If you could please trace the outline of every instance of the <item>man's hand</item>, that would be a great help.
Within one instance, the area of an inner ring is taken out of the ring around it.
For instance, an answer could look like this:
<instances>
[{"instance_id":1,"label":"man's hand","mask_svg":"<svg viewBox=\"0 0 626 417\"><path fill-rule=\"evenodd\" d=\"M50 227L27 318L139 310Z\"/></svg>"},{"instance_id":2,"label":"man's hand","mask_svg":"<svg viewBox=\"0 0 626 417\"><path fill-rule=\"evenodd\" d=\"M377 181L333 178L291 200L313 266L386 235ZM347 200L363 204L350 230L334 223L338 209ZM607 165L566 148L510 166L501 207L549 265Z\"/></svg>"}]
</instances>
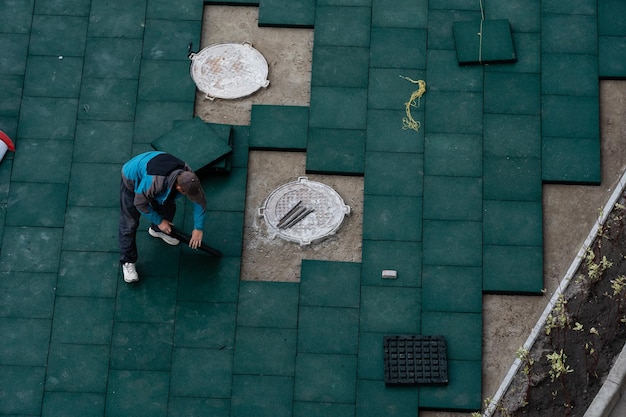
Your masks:
<instances>
[{"instance_id":1,"label":"man's hand","mask_svg":"<svg viewBox=\"0 0 626 417\"><path fill-rule=\"evenodd\" d=\"M165 233L170 234L172 230L172 227L173 223L172 223L167 220L163 219L161 223L158 226L158 227L161 231Z\"/></svg>"},{"instance_id":2,"label":"man's hand","mask_svg":"<svg viewBox=\"0 0 626 417\"><path fill-rule=\"evenodd\" d=\"M202 242L203 235L203 231L202 230L194 229L192 232L191 238L189 242L189 247L193 249L195 249L199 248Z\"/></svg>"}]
</instances>

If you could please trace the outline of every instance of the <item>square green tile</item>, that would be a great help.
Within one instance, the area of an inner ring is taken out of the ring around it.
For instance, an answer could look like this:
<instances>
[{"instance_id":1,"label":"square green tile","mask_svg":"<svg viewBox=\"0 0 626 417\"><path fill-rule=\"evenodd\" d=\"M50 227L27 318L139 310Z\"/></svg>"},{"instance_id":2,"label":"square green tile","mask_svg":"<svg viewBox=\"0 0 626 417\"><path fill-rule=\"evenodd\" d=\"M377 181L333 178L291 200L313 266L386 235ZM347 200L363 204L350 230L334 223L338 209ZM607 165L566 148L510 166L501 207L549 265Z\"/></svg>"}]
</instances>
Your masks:
<instances>
[{"instance_id":1,"label":"square green tile","mask_svg":"<svg viewBox=\"0 0 626 417\"><path fill-rule=\"evenodd\" d=\"M483 20L453 22L453 28L454 38L456 46L457 58L459 65L471 65L510 62L516 62L516 57L508 19L481 19Z\"/></svg>"},{"instance_id":2,"label":"square green tile","mask_svg":"<svg viewBox=\"0 0 626 417\"><path fill-rule=\"evenodd\" d=\"M404 196L389 196L365 195L364 202L363 239L375 240L418 241L422 241L422 198L418 197Z\"/></svg>"},{"instance_id":3,"label":"square green tile","mask_svg":"<svg viewBox=\"0 0 626 417\"><path fill-rule=\"evenodd\" d=\"M597 44L598 25L596 15L571 14L542 14L541 48L543 53L580 54L597 54L598 49Z\"/></svg>"},{"instance_id":4,"label":"square green tile","mask_svg":"<svg viewBox=\"0 0 626 417\"><path fill-rule=\"evenodd\" d=\"M86 120L81 120L77 122L72 159L73 162L94 163L125 163L131 156L131 148L133 140L133 123L129 122ZM102 140L105 136L107 140Z\"/></svg>"},{"instance_id":5,"label":"square green tile","mask_svg":"<svg viewBox=\"0 0 626 417\"><path fill-rule=\"evenodd\" d=\"M307 145L308 123L309 111L308 107L300 106L258 105L252 105L249 138L249 146L254 149L305 150Z\"/></svg>"},{"instance_id":6,"label":"square green tile","mask_svg":"<svg viewBox=\"0 0 626 417\"><path fill-rule=\"evenodd\" d=\"M74 163L72 166L67 204L73 206L106 207L119 207L119 189L120 175L122 164L80 163Z\"/></svg>"},{"instance_id":7,"label":"square green tile","mask_svg":"<svg viewBox=\"0 0 626 417\"><path fill-rule=\"evenodd\" d=\"M55 15L88 16L91 2L88 0L54 0L44 3L37 3L34 10L34 14Z\"/></svg>"},{"instance_id":8,"label":"square green tile","mask_svg":"<svg viewBox=\"0 0 626 417\"><path fill-rule=\"evenodd\" d=\"M340 403L354 403L356 394L356 376L357 360L355 355L319 354L310 354L304 353L298 355L296 359L296 372L293 396L295 401L325 402Z\"/></svg>"},{"instance_id":9,"label":"square green tile","mask_svg":"<svg viewBox=\"0 0 626 417\"><path fill-rule=\"evenodd\" d=\"M299 292L299 285L295 283L264 282L242 281L240 285L237 321L238 326L293 328L297 328L297 319Z\"/></svg>"},{"instance_id":10,"label":"square green tile","mask_svg":"<svg viewBox=\"0 0 626 417\"><path fill-rule=\"evenodd\" d=\"M448 50L455 50L455 43L453 29L453 23L461 21L481 20L481 14L479 10L438 10L430 8L428 12L428 49L431 50L443 49Z\"/></svg>"},{"instance_id":11,"label":"square green tile","mask_svg":"<svg viewBox=\"0 0 626 417\"><path fill-rule=\"evenodd\" d=\"M315 21L316 0L264 0L259 2L259 14L258 21L259 27L303 27L312 28Z\"/></svg>"},{"instance_id":12,"label":"square green tile","mask_svg":"<svg viewBox=\"0 0 626 417\"><path fill-rule=\"evenodd\" d=\"M16 272L18 271L39 272L54 272L58 269L58 265L62 240L63 230L55 227L14 227L6 226L3 231L2 250L0 254L0 270Z\"/></svg>"},{"instance_id":13,"label":"square green tile","mask_svg":"<svg viewBox=\"0 0 626 417\"><path fill-rule=\"evenodd\" d=\"M206 303L181 301L177 303L176 312L176 328L174 341L176 346L200 348L221 349L230 349L234 346L236 313L237 307L236 303ZM212 323L208 327L207 323Z\"/></svg>"},{"instance_id":14,"label":"square green tile","mask_svg":"<svg viewBox=\"0 0 626 417\"><path fill-rule=\"evenodd\" d=\"M83 207L69 207L66 211L66 217L65 226L63 230L63 239L62 248L66 250L89 251L119 252L118 236L117 232L119 224L119 208ZM91 234L86 234L84 230L105 230L109 233L101 233L97 235Z\"/></svg>"},{"instance_id":15,"label":"square green tile","mask_svg":"<svg viewBox=\"0 0 626 417\"><path fill-rule=\"evenodd\" d=\"M431 311L422 312L422 334L427 335L443 335L446 341L447 355L448 360L473 360L480 361L482 357L482 310L474 313L465 312Z\"/></svg>"},{"instance_id":16,"label":"square green tile","mask_svg":"<svg viewBox=\"0 0 626 417\"><path fill-rule=\"evenodd\" d=\"M338 128L332 129L312 128L309 132L306 160L306 173L313 173L337 174L350 175L362 175L364 171L365 159L365 149L366 137L365 130L352 129L352 130Z\"/></svg>"},{"instance_id":17,"label":"square green tile","mask_svg":"<svg viewBox=\"0 0 626 417\"><path fill-rule=\"evenodd\" d=\"M236 257L226 257L218 258L199 255L182 255L179 270L177 299L184 301L211 302L237 302L238 298L239 278L241 259Z\"/></svg>"},{"instance_id":18,"label":"square green tile","mask_svg":"<svg viewBox=\"0 0 626 417\"><path fill-rule=\"evenodd\" d=\"M168 400L168 416L175 417L185 417L193 415L199 417L230 417L230 399L195 398L185 397L176 397L170 396Z\"/></svg>"},{"instance_id":19,"label":"square green tile","mask_svg":"<svg viewBox=\"0 0 626 417\"><path fill-rule=\"evenodd\" d=\"M435 10L439 9L454 10L478 10L480 6L460 0L433 0L429 2L430 9L435 9Z\"/></svg>"},{"instance_id":20,"label":"square green tile","mask_svg":"<svg viewBox=\"0 0 626 417\"><path fill-rule=\"evenodd\" d=\"M480 135L472 135L448 133L427 133L425 140L424 171L426 175L438 176L477 177L482 176L482 139Z\"/></svg>"},{"instance_id":21,"label":"square green tile","mask_svg":"<svg viewBox=\"0 0 626 417\"><path fill-rule=\"evenodd\" d=\"M474 177L426 176L424 179L424 194L423 219L477 221L482 221L483 179Z\"/></svg>"},{"instance_id":22,"label":"square green tile","mask_svg":"<svg viewBox=\"0 0 626 417\"><path fill-rule=\"evenodd\" d=\"M427 92L427 104L425 107L425 114L426 122L424 126L427 135L433 133L482 134L483 94L471 92L452 92L434 91L432 92Z\"/></svg>"},{"instance_id":23,"label":"square green tile","mask_svg":"<svg viewBox=\"0 0 626 417\"><path fill-rule=\"evenodd\" d=\"M3 55L0 59L0 73L7 75L24 75L26 66L29 37L28 33L24 34L12 33L2 33L0 36L0 47L3 51ZM4 25L1 27L5 28L8 26Z\"/></svg>"},{"instance_id":24,"label":"square green tile","mask_svg":"<svg viewBox=\"0 0 626 417\"><path fill-rule=\"evenodd\" d=\"M542 204L541 200L537 201L514 201L486 200L484 203L484 245L491 245L541 246L543 243L543 217Z\"/></svg>"},{"instance_id":25,"label":"square green tile","mask_svg":"<svg viewBox=\"0 0 626 417\"><path fill-rule=\"evenodd\" d=\"M355 412L355 408L354 404L321 403L298 402L294 402L293 407L293 417L353 417Z\"/></svg>"},{"instance_id":26,"label":"square green tile","mask_svg":"<svg viewBox=\"0 0 626 417\"><path fill-rule=\"evenodd\" d=\"M364 88L330 87L313 86L311 89L311 97L309 113L309 127L326 128L349 129L366 129L366 118L368 94L368 90Z\"/></svg>"},{"instance_id":27,"label":"square green tile","mask_svg":"<svg viewBox=\"0 0 626 417\"><path fill-rule=\"evenodd\" d=\"M331 46L323 45L317 45L313 50L313 59L311 81L311 85L316 86L323 86L330 87L334 86L347 87L366 88L369 74L369 49L361 47Z\"/></svg>"},{"instance_id":28,"label":"square green tile","mask_svg":"<svg viewBox=\"0 0 626 417\"><path fill-rule=\"evenodd\" d=\"M141 39L114 38L105 37L101 38L88 37L86 43L84 73L83 71L84 78L113 78L138 79L142 60L140 58L142 53L143 43Z\"/></svg>"},{"instance_id":29,"label":"square green tile","mask_svg":"<svg viewBox=\"0 0 626 417\"><path fill-rule=\"evenodd\" d=\"M539 32L528 33L526 32L512 32L513 42L517 61L513 63L491 64L484 67L485 72L489 72L493 71L500 72L531 73L539 73L541 70L541 49L540 45L541 37Z\"/></svg>"},{"instance_id":30,"label":"square green tile","mask_svg":"<svg viewBox=\"0 0 626 417\"><path fill-rule=\"evenodd\" d=\"M486 72L484 82L484 112L489 113L521 114L540 115L541 111L541 78L539 74L529 74L494 72Z\"/></svg>"},{"instance_id":31,"label":"square green tile","mask_svg":"<svg viewBox=\"0 0 626 417\"><path fill-rule=\"evenodd\" d=\"M194 102L178 102L170 101L166 102L138 101L136 108L134 136L134 143L149 143L167 132L173 128L174 121L191 119L193 116L194 106Z\"/></svg>"},{"instance_id":32,"label":"square green tile","mask_svg":"<svg viewBox=\"0 0 626 417\"><path fill-rule=\"evenodd\" d=\"M17 3L5 1L3 3L5 11L0 17L0 25L3 29L3 32L10 33L27 33L30 31L33 13L34 0L29 0Z\"/></svg>"},{"instance_id":33,"label":"square green tile","mask_svg":"<svg viewBox=\"0 0 626 417\"><path fill-rule=\"evenodd\" d=\"M598 3L602 3L603 1L598 2L594 0L573 0L566 5L557 0L545 0L541 2L541 13L566 14L585 14L596 15Z\"/></svg>"},{"instance_id":34,"label":"square green tile","mask_svg":"<svg viewBox=\"0 0 626 417\"><path fill-rule=\"evenodd\" d=\"M292 399L294 387L294 379L291 377L256 375L237 375L233 377L233 390L231 402L231 417L246 417L250 416L267 417L290 417L292 409Z\"/></svg>"},{"instance_id":35,"label":"square green tile","mask_svg":"<svg viewBox=\"0 0 626 417\"><path fill-rule=\"evenodd\" d=\"M196 0L184 0L177 3L177 7L172 8L170 2L166 0L149 0L146 13L148 18L153 19L187 20L201 20L203 8L205 2Z\"/></svg>"},{"instance_id":36,"label":"square green tile","mask_svg":"<svg viewBox=\"0 0 626 417\"><path fill-rule=\"evenodd\" d=\"M376 152L367 152L365 159L365 179L364 188L366 194L410 196L423 196L423 172L424 158L422 154L406 153Z\"/></svg>"},{"instance_id":37,"label":"square green tile","mask_svg":"<svg viewBox=\"0 0 626 417\"><path fill-rule=\"evenodd\" d=\"M599 139L580 139L552 137L543 137L543 144L542 173L542 180L548 182L567 183L590 184L598 185L601 181L601 153Z\"/></svg>"},{"instance_id":38,"label":"square green tile","mask_svg":"<svg viewBox=\"0 0 626 417\"><path fill-rule=\"evenodd\" d=\"M55 308L52 330L52 342L57 343L88 344L109 344L111 340L115 303L115 299L105 298L77 297L56 297ZM77 314L78 310L82 314Z\"/></svg>"},{"instance_id":39,"label":"square green tile","mask_svg":"<svg viewBox=\"0 0 626 417\"><path fill-rule=\"evenodd\" d=\"M194 44L197 48L200 44L201 20L158 20L148 18L146 21L146 27L144 35L143 60L176 60L187 61L189 53L193 50Z\"/></svg>"},{"instance_id":40,"label":"square green tile","mask_svg":"<svg viewBox=\"0 0 626 417\"><path fill-rule=\"evenodd\" d=\"M53 139L64 140L68 140L73 138L76 122L76 118L78 106L78 100L73 98L23 97L20 113L18 134L22 138L29 138L34 139L39 138L48 140Z\"/></svg>"},{"instance_id":41,"label":"square green tile","mask_svg":"<svg viewBox=\"0 0 626 417\"><path fill-rule=\"evenodd\" d=\"M481 266L482 262L482 242L483 238L482 223L478 222L462 221L454 221L424 220L423 265L469 266Z\"/></svg>"},{"instance_id":42,"label":"square green tile","mask_svg":"<svg viewBox=\"0 0 626 417\"><path fill-rule=\"evenodd\" d=\"M389 68L426 69L426 61L427 29L405 28L372 27L371 31L370 48L370 67Z\"/></svg>"},{"instance_id":43,"label":"square green tile","mask_svg":"<svg viewBox=\"0 0 626 417\"><path fill-rule=\"evenodd\" d=\"M426 79L426 71L422 70L386 68L371 68L370 72L368 92L368 109L405 110L406 103L410 101L412 94L419 89L417 81ZM412 107L411 112L415 120L420 120L420 115L426 107L425 105L429 96L428 92L418 100L417 107Z\"/></svg>"},{"instance_id":44,"label":"square green tile","mask_svg":"<svg viewBox=\"0 0 626 417\"><path fill-rule=\"evenodd\" d=\"M204 232L204 239L206 243L222 252L224 256L240 257L242 250L244 217L243 212L225 211L207 211ZM192 221L187 215L186 222L189 231L192 227Z\"/></svg>"},{"instance_id":45,"label":"square green tile","mask_svg":"<svg viewBox=\"0 0 626 417\"><path fill-rule=\"evenodd\" d=\"M118 369L161 370L169 371L171 362L174 328L174 323L130 323L117 321L114 326L110 352L111 368Z\"/></svg>"},{"instance_id":46,"label":"square green tile","mask_svg":"<svg viewBox=\"0 0 626 417\"><path fill-rule=\"evenodd\" d=\"M598 29L599 35L610 36L626 36L626 21L621 17L626 15L626 4L619 0L604 0L597 3Z\"/></svg>"},{"instance_id":47,"label":"square green tile","mask_svg":"<svg viewBox=\"0 0 626 417\"><path fill-rule=\"evenodd\" d=\"M448 367L449 383L444 386L425 386L420 388L419 393L419 401L420 407L461 411L475 411L481 409L483 399L481 387L482 385L482 373L481 369L482 363L480 360L472 361L466 361L448 360Z\"/></svg>"},{"instance_id":48,"label":"square green tile","mask_svg":"<svg viewBox=\"0 0 626 417\"><path fill-rule=\"evenodd\" d=\"M358 382L358 389L356 403L356 417L399 416L408 416L415 415L418 409L418 388L414 386L407 386L387 387L384 381L380 380L370 380L360 379Z\"/></svg>"},{"instance_id":49,"label":"square green tile","mask_svg":"<svg viewBox=\"0 0 626 417\"><path fill-rule=\"evenodd\" d=\"M379 110L374 109L368 110L367 117L366 146L366 152L394 152L417 153L423 153L424 147L424 128L417 131L408 128L404 128L403 119L407 118L405 109L387 110ZM424 124L423 112L412 114L413 118L421 124Z\"/></svg>"},{"instance_id":50,"label":"square green tile","mask_svg":"<svg viewBox=\"0 0 626 417\"><path fill-rule=\"evenodd\" d=\"M169 245L157 237L152 237L148 232L150 222L146 216L141 216L139 230L137 236L137 243L139 250L139 258L136 266L140 276L144 278L153 277L162 277L173 278L178 276L178 265L181 254L185 247L184 245L174 246ZM179 213L174 218L174 224L183 224ZM178 213L183 211L179 209Z\"/></svg>"},{"instance_id":51,"label":"square green tile","mask_svg":"<svg viewBox=\"0 0 626 417\"><path fill-rule=\"evenodd\" d=\"M44 97L75 98L79 97L81 81L83 72L83 58L67 56L62 59L56 56L29 56L27 64L27 69L24 82L24 95L31 97Z\"/></svg>"},{"instance_id":52,"label":"square green tile","mask_svg":"<svg viewBox=\"0 0 626 417\"><path fill-rule=\"evenodd\" d=\"M158 323L163 322L170 323L175 320L176 310L176 280L172 278L151 277L140 280L138 285L129 285L123 282L120 276L119 281L115 314L115 319L117 322L126 321L152 323Z\"/></svg>"},{"instance_id":53,"label":"square green tile","mask_svg":"<svg viewBox=\"0 0 626 417\"><path fill-rule=\"evenodd\" d=\"M0 99L0 115L7 117L18 117L22 97L24 81L24 76L20 75L0 75L0 89L2 89L3 95Z\"/></svg>"},{"instance_id":54,"label":"square green tile","mask_svg":"<svg viewBox=\"0 0 626 417\"><path fill-rule=\"evenodd\" d=\"M626 53L626 36L618 37L601 36L599 39L599 76L603 78L626 78L626 63L623 59L623 57Z\"/></svg>"},{"instance_id":55,"label":"square green tile","mask_svg":"<svg viewBox=\"0 0 626 417\"><path fill-rule=\"evenodd\" d=\"M18 117L6 117L0 116L0 125L2 126L2 130L10 137L16 137L17 133L18 123ZM14 156L10 153L6 154L4 160L12 160ZM7 166L10 162L6 164L3 166Z\"/></svg>"},{"instance_id":56,"label":"square green tile","mask_svg":"<svg viewBox=\"0 0 626 417\"><path fill-rule=\"evenodd\" d=\"M101 252L62 251L58 273L58 281L56 285L56 295L62 296L107 297L116 297L118 271L119 269L119 253Z\"/></svg>"},{"instance_id":57,"label":"square green tile","mask_svg":"<svg viewBox=\"0 0 626 417\"><path fill-rule=\"evenodd\" d=\"M304 306L346 307L355 308L359 308L361 264L353 262L338 262L302 259L300 279L300 296L299 305Z\"/></svg>"},{"instance_id":58,"label":"square green tile","mask_svg":"<svg viewBox=\"0 0 626 417\"><path fill-rule=\"evenodd\" d=\"M145 416L164 417L167 413L168 391L170 385L169 380L170 376L169 372L142 370L110 370L106 401L106 413L112 415L126 415Z\"/></svg>"},{"instance_id":59,"label":"square green tile","mask_svg":"<svg viewBox=\"0 0 626 417\"><path fill-rule=\"evenodd\" d=\"M318 0L316 4L322 6L371 6L371 0Z\"/></svg>"},{"instance_id":60,"label":"square green tile","mask_svg":"<svg viewBox=\"0 0 626 417\"><path fill-rule=\"evenodd\" d=\"M41 411L41 404L43 396L44 384L46 370L45 366L40 367L22 366L3 366L0 366L0 391L3 392L3 400L0 406L0 412L8 415L12 414L17 415L39 415Z\"/></svg>"},{"instance_id":61,"label":"square green tile","mask_svg":"<svg viewBox=\"0 0 626 417\"><path fill-rule=\"evenodd\" d=\"M139 81L138 99L142 100L157 101L171 101L194 102L196 87L192 79L189 75L189 61L183 61L147 60L145 58L142 62Z\"/></svg>"},{"instance_id":62,"label":"square green tile","mask_svg":"<svg viewBox=\"0 0 626 417\"><path fill-rule=\"evenodd\" d=\"M143 39L144 31L144 25L146 14L146 0L142 0L130 3L124 0L112 0L105 3L95 3L91 5L88 33L89 37L133 38Z\"/></svg>"},{"instance_id":63,"label":"square green tile","mask_svg":"<svg viewBox=\"0 0 626 417\"><path fill-rule=\"evenodd\" d=\"M543 246L503 246L485 245L483 249L483 288L485 292L513 294L512 293L540 294L544 288L543 271Z\"/></svg>"},{"instance_id":64,"label":"square green tile","mask_svg":"<svg viewBox=\"0 0 626 417\"><path fill-rule=\"evenodd\" d=\"M361 297L360 332L394 333L420 333L421 292L419 288L399 287L362 286Z\"/></svg>"},{"instance_id":65,"label":"square green tile","mask_svg":"<svg viewBox=\"0 0 626 417\"><path fill-rule=\"evenodd\" d=\"M370 41L371 7L320 6L315 11L315 35L314 45L352 46L361 47L368 47Z\"/></svg>"},{"instance_id":66,"label":"square green tile","mask_svg":"<svg viewBox=\"0 0 626 417\"><path fill-rule=\"evenodd\" d=\"M428 6L427 2L412 2L408 3L402 0L374 0L371 2L372 8L372 26L383 27L418 28L427 28L428 22Z\"/></svg>"},{"instance_id":67,"label":"square green tile","mask_svg":"<svg viewBox=\"0 0 626 417\"><path fill-rule=\"evenodd\" d=\"M170 385L170 395L188 397L202 397L227 398L231 396L231 388L233 365L233 350L223 350L188 348L175 348L172 361Z\"/></svg>"},{"instance_id":68,"label":"square green tile","mask_svg":"<svg viewBox=\"0 0 626 417\"><path fill-rule=\"evenodd\" d=\"M29 55L50 55L67 57L72 56L84 56L85 45L89 20L89 16L75 16L41 15L35 14L32 19L31 38L29 49Z\"/></svg>"},{"instance_id":69,"label":"square green tile","mask_svg":"<svg viewBox=\"0 0 626 417\"><path fill-rule=\"evenodd\" d=\"M296 348L298 333L297 329L263 328L238 326L236 334L236 341L234 357L234 374L261 375L295 376L295 369Z\"/></svg>"},{"instance_id":70,"label":"square green tile","mask_svg":"<svg viewBox=\"0 0 626 417\"><path fill-rule=\"evenodd\" d=\"M62 417L66 415L68 410L73 410L78 414L85 417L96 417L104 415L104 411L106 399L105 394L93 393L45 392L43 400L42 411L42 415L53 417Z\"/></svg>"},{"instance_id":71,"label":"square green tile","mask_svg":"<svg viewBox=\"0 0 626 417\"><path fill-rule=\"evenodd\" d=\"M48 354L48 344L50 339L51 319L7 318L0 318L0 330L3 336L3 343L0 349L3 364L17 366L21 365L34 367L39 366L46 366Z\"/></svg>"},{"instance_id":72,"label":"square green tile","mask_svg":"<svg viewBox=\"0 0 626 417\"><path fill-rule=\"evenodd\" d=\"M537 158L541 157L541 116L525 115L491 114L485 113L483 121L484 125L483 140L483 149L485 158L494 157L529 158Z\"/></svg>"},{"instance_id":73,"label":"square green tile","mask_svg":"<svg viewBox=\"0 0 626 417\"><path fill-rule=\"evenodd\" d=\"M428 59L427 76L428 83L427 87L427 91L465 91L482 92L483 88L483 72L482 68L475 66L459 66L457 60L455 52L450 50L429 50L427 55Z\"/></svg>"},{"instance_id":74,"label":"square green tile","mask_svg":"<svg viewBox=\"0 0 626 417\"><path fill-rule=\"evenodd\" d=\"M362 272L361 281L363 285L370 285L412 287L421 287L421 272L422 244L418 242L392 241L376 240L363 240L362 245ZM397 279L382 279L382 270L395 270L397 273Z\"/></svg>"},{"instance_id":75,"label":"square green tile","mask_svg":"<svg viewBox=\"0 0 626 417\"><path fill-rule=\"evenodd\" d=\"M358 352L359 316L359 310L352 308L322 307L310 306L300 306L298 320L298 353L354 354Z\"/></svg>"},{"instance_id":76,"label":"square green tile","mask_svg":"<svg viewBox=\"0 0 626 417\"><path fill-rule=\"evenodd\" d=\"M67 199L68 189L67 184L51 183L35 183L17 182L13 181L10 188L5 225L16 226L64 227L65 207ZM45 201L48 203L41 206L41 201Z\"/></svg>"},{"instance_id":77,"label":"square green tile","mask_svg":"<svg viewBox=\"0 0 626 417\"><path fill-rule=\"evenodd\" d=\"M0 274L0 317L21 317L49 319L52 318L56 285L56 273L10 272L4 272Z\"/></svg>"},{"instance_id":78,"label":"square green tile","mask_svg":"<svg viewBox=\"0 0 626 417\"><path fill-rule=\"evenodd\" d=\"M52 343L49 352L45 391L79 392L102 393L106 392L107 381L109 370L109 363L110 347L106 345L74 344L60 344Z\"/></svg>"},{"instance_id":79,"label":"square green tile","mask_svg":"<svg viewBox=\"0 0 626 417\"><path fill-rule=\"evenodd\" d=\"M542 195L542 186L541 167L542 163L540 158L520 158L498 157L484 158L483 171L483 194L485 199L494 200L541 201Z\"/></svg>"},{"instance_id":80,"label":"square green tile","mask_svg":"<svg viewBox=\"0 0 626 417\"><path fill-rule=\"evenodd\" d=\"M82 81L79 105L78 118L82 120L103 120L126 121L133 121L135 116L138 82L136 79L103 79L89 78Z\"/></svg>"},{"instance_id":81,"label":"square green tile","mask_svg":"<svg viewBox=\"0 0 626 417\"><path fill-rule=\"evenodd\" d=\"M362 330L359 334L358 374L358 379L376 380L381 381L385 379L384 354L384 348L383 341L385 333L362 332Z\"/></svg>"},{"instance_id":82,"label":"square green tile","mask_svg":"<svg viewBox=\"0 0 626 417\"><path fill-rule=\"evenodd\" d=\"M592 96L597 97L599 88L598 81L598 59L597 55L564 54L542 54L542 94L577 96Z\"/></svg>"},{"instance_id":83,"label":"square green tile","mask_svg":"<svg viewBox=\"0 0 626 417\"><path fill-rule=\"evenodd\" d=\"M424 266L422 280L422 311L477 313L482 313L482 294L483 272L480 267L433 266L432 266Z\"/></svg>"},{"instance_id":84,"label":"square green tile","mask_svg":"<svg viewBox=\"0 0 626 417\"><path fill-rule=\"evenodd\" d=\"M540 7L542 3L538 0L532 0L524 3L524 7L520 7L516 0L503 0L486 5L485 11L491 19L508 19L514 36L516 32L540 32L541 26L540 17L541 19L541 12ZM519 51L516 47L516 53Z\"/></svg>"}]
</instances>

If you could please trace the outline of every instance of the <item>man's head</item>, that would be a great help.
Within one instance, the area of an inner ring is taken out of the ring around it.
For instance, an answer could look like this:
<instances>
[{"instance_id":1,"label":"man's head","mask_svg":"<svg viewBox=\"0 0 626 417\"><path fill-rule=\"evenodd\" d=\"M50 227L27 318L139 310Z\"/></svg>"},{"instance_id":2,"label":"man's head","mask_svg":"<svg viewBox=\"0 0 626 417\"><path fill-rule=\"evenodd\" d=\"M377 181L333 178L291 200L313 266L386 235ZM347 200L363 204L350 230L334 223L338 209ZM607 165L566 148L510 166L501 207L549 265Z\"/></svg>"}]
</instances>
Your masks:
<instances>
[{"instance_id":1,"label":"man's head","mask_svg":"<svg viewBox=\"0 0 626 417\"><path fill-rule=\"evenodd\" d=\"M177 178L175 187L177 191L191 198L200 194L201 190L201 185L199 180L197 176L193 172L189 171L182 171Z\"/></svg>"}]
</instances>

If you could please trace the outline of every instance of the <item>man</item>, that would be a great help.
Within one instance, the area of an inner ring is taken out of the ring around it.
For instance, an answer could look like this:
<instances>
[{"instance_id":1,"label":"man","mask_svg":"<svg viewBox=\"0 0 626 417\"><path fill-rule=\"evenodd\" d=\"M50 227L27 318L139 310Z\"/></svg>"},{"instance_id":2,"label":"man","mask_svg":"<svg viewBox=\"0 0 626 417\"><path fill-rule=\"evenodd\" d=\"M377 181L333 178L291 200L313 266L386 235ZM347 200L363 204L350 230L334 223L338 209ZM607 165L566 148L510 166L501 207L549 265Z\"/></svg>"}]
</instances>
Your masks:
<instances>
[{"instance_id":1,"label":"man","mask_svg":"<svg viewBox=\"0 0 626 417\"><path fill-rule=\"evenodd\" d=\"M176 210L176 199L183 195L194 203L194 228L188 245L195 250L201 245L206 209L206 199L198 177L185 162L165 152L152 151L136 155L122 167L122 175L120 191L120 205L121 213L119 227L120 262L122 266L125 281L131 283L139 280L135 265L138 257L136 241L136 235L141 213L151 220L149 234L171 245L177 245L181 242L170 235Z\"/></svg>"}]
</instances>

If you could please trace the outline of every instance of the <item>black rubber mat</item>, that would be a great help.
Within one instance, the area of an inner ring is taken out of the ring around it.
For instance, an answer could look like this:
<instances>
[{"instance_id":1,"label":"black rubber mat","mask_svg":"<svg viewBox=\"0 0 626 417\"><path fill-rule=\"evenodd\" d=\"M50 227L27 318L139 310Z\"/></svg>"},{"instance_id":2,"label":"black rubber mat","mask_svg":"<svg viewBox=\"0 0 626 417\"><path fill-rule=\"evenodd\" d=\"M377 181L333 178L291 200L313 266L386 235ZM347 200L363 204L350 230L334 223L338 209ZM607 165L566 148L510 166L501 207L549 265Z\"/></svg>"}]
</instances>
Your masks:
<instances>
[{"instance_id":1,"label":"black rubber mat","mask_svg":"<svg viewBox=\"0 0 626 417\"><path fill-rule=\"evenodd\" d=\"M389 385L414 384L444 384L448 382L446 344L443 336L402 335L384 336L384 351L385 383Z\"/></svg>"}]
</instances>

